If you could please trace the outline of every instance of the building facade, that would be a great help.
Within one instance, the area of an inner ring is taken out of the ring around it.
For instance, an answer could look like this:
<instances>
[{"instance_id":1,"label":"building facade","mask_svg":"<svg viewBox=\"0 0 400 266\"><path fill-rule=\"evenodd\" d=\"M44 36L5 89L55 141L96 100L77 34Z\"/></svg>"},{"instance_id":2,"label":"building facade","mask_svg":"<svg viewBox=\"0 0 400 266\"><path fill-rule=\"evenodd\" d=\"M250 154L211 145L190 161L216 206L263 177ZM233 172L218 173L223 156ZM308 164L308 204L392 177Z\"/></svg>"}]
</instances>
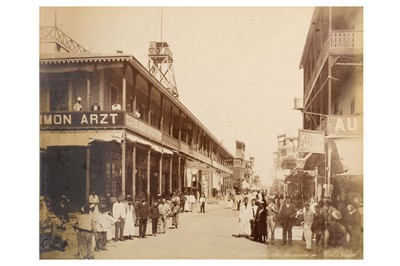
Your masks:
<instances>
[{"instance_id":1,"label":"building facade","mask_svg":"<svg viewBox=\"0 0 400 266\"><path fill-rule=\"evenodd\" d=\"M196 191L212 196L212 190L220 190L224 183L224 177L230 177L233 173L231 169L234 157L193 114L139 63L134 56L120 53L112 54L94 54L67 46L61 40L42 37L41 30L40 76L40 194L53 198L65 195L71 200L71 210L78 210L88 198L90 192L94 190L104 201L106 194L136 198L145 197L150 201L159 195L168 196L173 192ZM79 97L82 110L73 110ZM93 107L96 101L99 107Z\"/></svg>"},{"instance_id":2,"label":"building facade","mask_svg":"<svg viewBox=\"0 0 400 266\"><path fill-rule=\"evenodd\" d=\"M305 44L299 68L303 69L303 107L299 109L304 113L303 130L311 132L308 136L315 136L315 146L323 145L323 152L305 152L300 155L304 162L303 166L295 168L291 175L301 172L317 170L317 174L315 178L315 196L319 197L328 196L335 202L361 201L363 194L363 7L317 7L314 11ZM318 133L323 133L323 140L319 141ZM308 144L312 143L309 137Z\"/></svg>"}]
</instances>

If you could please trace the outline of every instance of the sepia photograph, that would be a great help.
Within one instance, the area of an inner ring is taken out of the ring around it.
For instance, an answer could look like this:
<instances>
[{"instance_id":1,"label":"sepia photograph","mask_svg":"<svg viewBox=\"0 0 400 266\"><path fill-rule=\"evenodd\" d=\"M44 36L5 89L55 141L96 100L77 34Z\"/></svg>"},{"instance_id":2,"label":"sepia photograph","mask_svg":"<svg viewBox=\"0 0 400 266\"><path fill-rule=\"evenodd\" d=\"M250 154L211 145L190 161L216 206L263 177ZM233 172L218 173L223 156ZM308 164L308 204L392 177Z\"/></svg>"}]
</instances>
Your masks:
<instances>
[{"instance_id":1,"label":"sepia photograph","mask_svg":"<svg viewBox=\"0 0 400 266\"><path fill-rule=\"evenodd\" d=\"M364 41L364 6L322 6L222 6L218 7L162 6L39 6L39 50L38 83L31 86L39 95L39 174L39 233L37 251L40 260L173 259L351 260L364 260L364 143L363 139L364 89L363 55Z\"/></svg>"}]
</instances>

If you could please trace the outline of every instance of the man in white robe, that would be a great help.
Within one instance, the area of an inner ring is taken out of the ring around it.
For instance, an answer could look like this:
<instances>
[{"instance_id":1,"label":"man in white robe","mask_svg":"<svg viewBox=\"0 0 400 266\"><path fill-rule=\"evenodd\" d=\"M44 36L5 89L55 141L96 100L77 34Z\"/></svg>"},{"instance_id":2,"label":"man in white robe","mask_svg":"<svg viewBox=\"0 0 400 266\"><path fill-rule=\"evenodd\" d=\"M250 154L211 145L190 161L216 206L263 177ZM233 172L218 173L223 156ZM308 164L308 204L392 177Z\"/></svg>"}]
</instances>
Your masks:
<instances>
[{"instance_id":1,"label":"man in white robe","mask_svg":"<svg viewBox=\"0 0 400 266\"><path fill-rule=\"evenodd\" d=\"M250 204L248 204L248 197L245 197L243 201L243 203L240 208L239 219L239 226L240 224L239 231L239 237L244 236L249 236L251 233L250 221L252 218L252 208Z\"/></svg>"}]
</instances>

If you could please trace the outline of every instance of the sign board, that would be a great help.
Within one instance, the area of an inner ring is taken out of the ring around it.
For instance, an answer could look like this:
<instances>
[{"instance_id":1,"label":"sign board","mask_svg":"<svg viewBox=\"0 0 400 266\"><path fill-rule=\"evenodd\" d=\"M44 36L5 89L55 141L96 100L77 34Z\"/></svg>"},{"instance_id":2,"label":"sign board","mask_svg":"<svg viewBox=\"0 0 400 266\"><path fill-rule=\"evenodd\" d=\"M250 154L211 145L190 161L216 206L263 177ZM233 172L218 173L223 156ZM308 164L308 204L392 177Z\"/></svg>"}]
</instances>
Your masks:
<instances>
[{"instance_id":1,"label":"sign board","mask_svg":"<svg viewBox=\"0 0 400 266\"><path fill-rule=\"evenodd\" d=\"M72 128L109 128L124 127L125 118L124 112L112 111L97 111L95 112L44 112L40 113L40 129L49 129Z\"/></svg>"},{"instance_id":2,"label":"sign board","mask_svg":"<svg viewBox=\"0 0 400 266\"><path fill-rule=\"evenodd\" d=\"M159 141L157 142L162 142L162 135L161 131L158 130L135 118L127 114L126 119L126 127L131 130L144 136L150 138L148 139Z\"/></svg>"},{"instance_id":3,"label":"sign board","mask_svg":"<svg viewBox=\"0 0 400 266\"><path fill-rule=\"evenodd\" d=\"M319 153L323 154L325 153L324 144L324 132L318 131L305 130L299 129L299 145L298 152Z\"/></svg>"},{"instance_id":4,"label":"sign board","mask_svg":"<svg viewBox=\"0 0 400 266\"><path fill-rule=\"evenodd\" d=\"M363 135L363 117L361 116L329 116L328 121L328 136L337 136L350 135L348 136L355 135Z\"/></svg>"}]
</instances>

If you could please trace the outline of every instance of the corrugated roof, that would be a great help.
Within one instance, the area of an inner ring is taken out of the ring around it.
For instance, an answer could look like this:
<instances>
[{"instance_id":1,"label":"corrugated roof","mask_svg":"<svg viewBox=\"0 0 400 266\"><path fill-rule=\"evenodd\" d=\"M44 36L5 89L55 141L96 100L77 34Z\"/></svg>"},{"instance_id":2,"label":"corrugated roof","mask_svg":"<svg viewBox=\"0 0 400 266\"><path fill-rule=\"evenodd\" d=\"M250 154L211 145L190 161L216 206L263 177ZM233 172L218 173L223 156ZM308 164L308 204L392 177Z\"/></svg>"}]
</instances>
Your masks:
<instances>
[{"instance_id":1,"label":"corrugated roof","mask_svg":"<svg viewBox=\"0 0 400 266\"><path fill-rule=\"evenodd\" d=\"M50 64L71 63L75 63L96 62L111 62L132 61L134 56L126 54L99 54L77 53L40 53L40 64Z\"/></svg>"}]
</instances>

